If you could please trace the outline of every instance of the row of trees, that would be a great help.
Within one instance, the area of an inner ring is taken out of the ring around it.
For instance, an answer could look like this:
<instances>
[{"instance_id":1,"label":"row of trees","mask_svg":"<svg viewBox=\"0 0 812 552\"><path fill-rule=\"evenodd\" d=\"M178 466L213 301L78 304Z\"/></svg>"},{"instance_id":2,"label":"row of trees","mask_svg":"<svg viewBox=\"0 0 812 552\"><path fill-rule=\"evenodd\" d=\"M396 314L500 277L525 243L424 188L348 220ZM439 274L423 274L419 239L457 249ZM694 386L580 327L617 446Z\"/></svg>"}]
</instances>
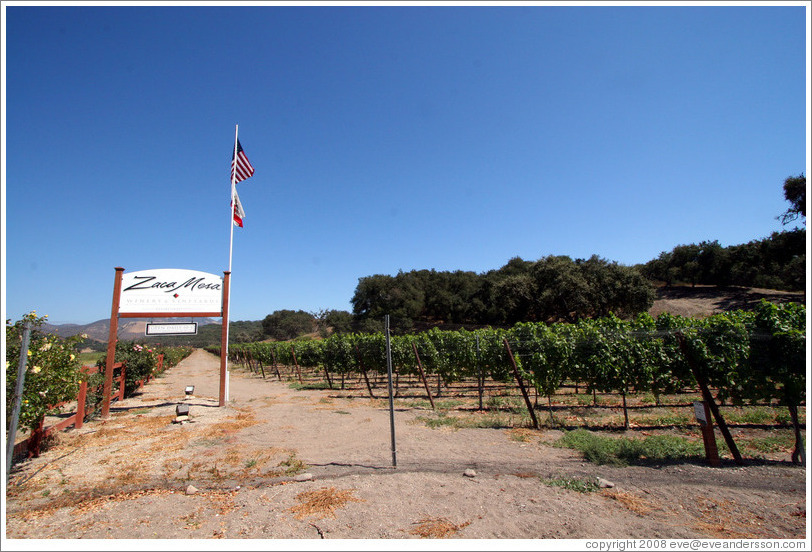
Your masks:
<instances>
[{"instance_id":1,"label":"row of trees","mask_svg":"<svg viewBox=\"0 0 812 552\"><path fill-rule=\"evenodd\" d=\"M447 272L431 270L418 270L391 275L377 275L361 278L352 299L353 313L360 320L378 320L389 313L398 324L397 330L409 330L420 324L509 325L521 321L556 322L561 321L574 322L580 319L605 316L612 312L622 317L629 317L647 310L652 306L655 295L653 286L636 269L593 256L589 259L572 259L566 256L549 256L536 261L526 261L518 257L512 259L503 267L483 274L461 271Z\"/></svg>"},{"instance_id":2,"label":"row of trees","mask_svg":"<svg viewBox=\"0 0 812 552\"><path fill-rule=\"evenodd\" d=\"M805 228L797 227L789 231L775 232L768 238L751 241L745 244L722 247L717 240L678 246L641 266L642 273L650 279L663 281L668 285L677 282L723 286L730 285L796 291L805 290L806 238ZM802 174L785 178L783 186L784 198L790 205L784 213L776 218L785 225L802 218L805 226L806 208L806 176Z\"/></svg>"},{"instance_id":3,"label":"row of trees","mask_svg":"<svg viewBox=\"0 0 812 552\"><path fill-rule=\"evenodd\" d=\"M669 285L679 282L721 286L738 286L797 291L803 290L805 286L806 242L806 230L798 228L793 230L773 233L770 237L745 244L723 247L716 241L705 241L698 244L680 245L668 252L662 252L659 256L640 267L641 273L650 279L662 281Z\"/></svg>"}]
</instances>

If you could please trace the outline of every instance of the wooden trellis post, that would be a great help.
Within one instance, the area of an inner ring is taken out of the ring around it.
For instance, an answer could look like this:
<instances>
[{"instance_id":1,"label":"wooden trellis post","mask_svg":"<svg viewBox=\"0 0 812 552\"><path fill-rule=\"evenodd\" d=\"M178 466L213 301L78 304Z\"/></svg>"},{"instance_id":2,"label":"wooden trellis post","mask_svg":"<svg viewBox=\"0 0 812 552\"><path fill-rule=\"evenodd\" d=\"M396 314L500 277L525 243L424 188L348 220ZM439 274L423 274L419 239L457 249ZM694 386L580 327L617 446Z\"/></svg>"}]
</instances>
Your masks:
<instances>
[{"instance_id":1,"label":"wooden trellis post","mask_svg":"<svg viewBox=\"0 0 812 552\"><path fill-rule=\"evenodd\" d=\"M524 399L535 429L539 429L539 424L532 404L519 372L515 359L509 345L507 338L504 338L504 344L507 350L509 358L511 362L516 380L518 384Z\"/></svg>"},{"instance_id":2,"label":"wooden trellis post","mask_svg":"<svg viewBox=\"0 0 812 552\"><path fill-rule=\"evenodd\" d=\"M412 346L416 359L418 370L426 391L433 410L436 410L435 405L432 396L422 365L416 346L416 344L412 341Z\"/></svg>"}]
</instances>

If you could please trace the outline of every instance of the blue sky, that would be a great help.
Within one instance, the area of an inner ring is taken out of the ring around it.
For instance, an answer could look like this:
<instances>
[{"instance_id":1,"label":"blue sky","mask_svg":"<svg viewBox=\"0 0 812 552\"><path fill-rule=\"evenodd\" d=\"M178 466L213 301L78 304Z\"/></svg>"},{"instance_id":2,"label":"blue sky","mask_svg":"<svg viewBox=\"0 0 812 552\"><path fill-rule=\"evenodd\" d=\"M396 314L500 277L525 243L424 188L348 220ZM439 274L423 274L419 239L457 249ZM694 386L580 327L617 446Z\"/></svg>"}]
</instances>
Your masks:
<instances>
[{"instance_id":1,"label":"blue sky","mask_svg":"<svg viewBox=\"0 0 812 552\"><path fill-rule=\"evenodd\" d=\"M229 168L235 130L257 173L237 186L246 214L245 227L234 232L231 320L257 320L278 309L348 309L359 277L418 269L488 271L518 256L532 261L551 254L587 257L593 254L624 264L644 263L676 245L717 239L726 246L764 237L782 228L776 217L788 208L781 189L785 178L809 172L808 5L692 6L542 6L225 6L47 7L4 3L4 311L14 320L32 309L56 322L86 323L109 316L114 269L186 268L219 274L229 266Z\"/></svg>"}]
</instances>

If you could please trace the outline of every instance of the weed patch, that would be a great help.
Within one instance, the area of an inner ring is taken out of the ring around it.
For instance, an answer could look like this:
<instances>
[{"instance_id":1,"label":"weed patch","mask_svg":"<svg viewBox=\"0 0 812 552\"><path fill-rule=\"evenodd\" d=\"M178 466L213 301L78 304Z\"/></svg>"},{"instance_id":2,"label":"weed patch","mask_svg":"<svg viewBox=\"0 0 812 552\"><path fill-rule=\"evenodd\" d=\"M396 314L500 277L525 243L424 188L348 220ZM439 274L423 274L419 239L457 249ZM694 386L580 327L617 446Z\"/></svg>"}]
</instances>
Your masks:
<instances>
[{"instance_id":1,"label":"weed patch","mask_svg":"<svg viewBox=\"0 0 812 552\"><path fill-rule=\"evenodd\" d=\"M762 453L767 453L788 452L794 449L795 443L794 434L790 431L781 431L762 437L755 437L743 440L744 447Z\"/></svg>"},{"instance_id":2,"label":"weed patch","mask_svg":"<svg viewBox=\"0 0 812 552\"><path fill-rule=\"evenodd\" d=\"M291 453L286 460L280 462L278 466L283 468L285 475L291 476L303 471L307 468L306 464L304 462L297 458L295 453Z\"/></svg>"},{"instance_id":3,"label":"weed patch","mask_svg":"<svg viewBox=\"0 0 812 552\"><path fill-rule=\"evenodd\" d=\"M585 479L573 477L562 477L558 478L541 478L541 481L548 486L562 488L581 493L597 492L599 489L597 482L591 479Z\"/></svg>"},{"instance_id":4,"label":"weed patch","mask_svg":"<svg viewBox=\"0 0 812 552\"><path fill-rule=\"evenodd\" d=\"M317 381L319 382L306 383L302 383L294 382L289 384L289 389L300 390L318 390L329 389L329 385L328 382Z\"/></svg>"},{"instance_id":5,"label":"weed patch","mask_svg":"<svg viewBox=\"0 0 812 552\"><path fill-rule=\"evenodd\" d=\"M623 437L617 438L597 435L585 430L574 430L564 434L554 445L559 447L568 448L580 451L585 459L596 464L609 464L622 466L632 464L640 464L670 462L681 462L693 460L701 460L704 456L702 444L678 436L666 435L649 436L643 439L636 439Z\"/></svg>"},{"instance_id":6,"label":"weed patch","mask_svg":"<svg viewBox=\"0 0 812 552\"><path fill-rule=\"evenodd\" d=\"M439 412L436 417L425 417L421 416L416 418L426 424L427 427L434 429L442 427L453 427L458 428L459 418L453 416L449 416L443 412Z\"/></svg>"}]
</instances>

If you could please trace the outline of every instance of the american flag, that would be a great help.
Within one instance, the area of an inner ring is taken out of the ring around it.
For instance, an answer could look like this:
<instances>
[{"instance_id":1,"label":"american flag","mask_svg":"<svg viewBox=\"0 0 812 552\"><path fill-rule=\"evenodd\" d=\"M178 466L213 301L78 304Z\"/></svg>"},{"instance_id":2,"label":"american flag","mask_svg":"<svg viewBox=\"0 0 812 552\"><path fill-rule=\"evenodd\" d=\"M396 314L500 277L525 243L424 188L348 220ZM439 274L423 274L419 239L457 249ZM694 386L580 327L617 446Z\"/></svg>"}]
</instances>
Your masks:
<instances>
[{"instance_id":1,"label":"american flag","mask_svg":"<svg viewBox=\"0 0 812 552\"><path fill-rule=\"evenodd\" d=\"M237 141L236 168L234 158L232 159L231 170L231 175L233 182L237 183L251 177L254 173L254 169L243 150L243 149L238 139Z\"/></svg>"}]
</instances>

